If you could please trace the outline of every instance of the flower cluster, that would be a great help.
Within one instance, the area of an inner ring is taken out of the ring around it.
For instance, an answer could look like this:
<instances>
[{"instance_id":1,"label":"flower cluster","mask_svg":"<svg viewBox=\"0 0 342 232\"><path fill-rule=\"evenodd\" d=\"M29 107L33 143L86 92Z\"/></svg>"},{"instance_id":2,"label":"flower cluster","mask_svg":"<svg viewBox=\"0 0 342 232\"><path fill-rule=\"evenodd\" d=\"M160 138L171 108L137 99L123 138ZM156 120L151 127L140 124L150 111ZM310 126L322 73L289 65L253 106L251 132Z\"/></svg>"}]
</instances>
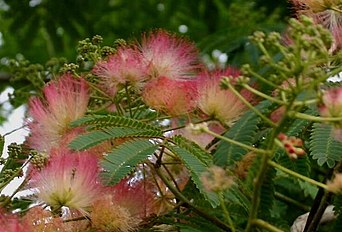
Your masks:
<instances>
[{"instance_id":1,"label":"flower cluster","mask_svg":"<svg viewBox=\"0 0 342 232\"><path fill-rule=\"evenodd\" d=\"M219 192L223 191L227 189L234 183L233 180L232 176L229 176L226 171L222 168L217 166L212 166L212 167L208 169L208 171L201 176L201 179L206 190L208 191Z\"/></svg>"},{"instance_id":2,"label":"flower cluster","mask_svg":"<svg viewBox=\"0 0 342 232\"><path fill-rule=\"evenodd\" d=\"M334 43L331 49L333 51L337 50L342 48L342 18L341 1L339 0L291 0L297 10L298 16L303 14L308 16L314 19L316 23L320 24L330 31L334 38Z\"/></svg>"},{"instance_id":3,"label":"flower cluster","mask_svg":"<svg viewBox=\"0 0 342 232\"><path fill-rule=\"evenodd\" d=\"M280 140L283 145L286 152L291 159L297 159L299 155L300 156L302 156L306 153L305 152L302 147L303 146L303 142L301 139L291 136L289 137L282 133L281 132L278 136L279 141Z\"/></svg>"},{"instance_id":4,"label":"flower cluster","mask_svg":"<svg viewBox=\"0 0 342 232\"><path fill-rule=\"evenodd\" d=\"M44 98L32 97L29 102L29 115L33 118L28 124L31 134L28 140L30 147L42 152L49 152L50 148L63 146L79 133L78 129L71 129L69 125L71 122L84 116L86 112L90 96L88 85L84 79L80 78L76 78L69 74L63 74L57 81L52 81L44 87L43 92Z\"/></svg>"},{"instance_id":5,"label":"flower cluster","mask_svg":"<svg viewBox=\"0 0 342 232\"><path fill-rule=\"evenodd\" d=\"M114 186L106 187L101 176L101 163L106 157L108 151L127 141L131 138L117 138L83 151L74 151L67 145L78 136L87 134L87 126L73 127L70 123L85 116L93 110L98 110L99 104L103 103L101 110L106 109L107 113L122 114L138 99L144 103L148 111L157 111L159 115L171 119L172 126L184 125L191 118L208 121L209 127L221 133L227 125L231 125L247 108L233 92L219 88L222 76L230 77L233 83L239 74L239 70L231 67L223 70L208 71L200 61L199 54L194 44L185 39L162 30L158 30L144 35L140 43L136 41L117 47L115 52L96 62L90 73L80 75L69 72L55 78L46 84L40 97L32 97L29 102L29 114L31 118L27 123L31 133L27 140L27 145L33 150L32 161L29 170L29 186L33 188L39 201L48 207L48 211L40 207L30 208L23 221L15 221L20 227L26 223L36 231L47 231L75 227L105 231L134 231L148 216L163 214L176 206L175 195L169 190L169 186L149 168L137 168L137 172L127 176ZM159 161L147 159L146 163L161 162L166 163L161 170L162 175L170 176L176 188L183 189L189 179L189 173L180 160L176 158L171 150L166 150L158 154L163 158ZM188 137L194 141L207 145L213 137L204 138ZM252 95L244 90L239 93L249 101L253 100ZM61 223L79 216L85 219L79 222ZM177 134L185 134L186 130L181 126ZM144 178L138 175L144 171ZM88 80L89 75L93 76L92 80ZM38 220L33 214L40 215ZM100 95L101 102L96 98Z\"/></svg>"},{"instance_id":6,"label":"flower cluster","mask_svg":"<svg viewBox=\"0 0 342 232\"><path fill-rule=\"evenodd\" d=\"M138 92L142 91L142 99L150 108L174 117L191 113L198 109L208 116L219 120L225 124L229 124L247 109L242 102L232 93L226 90L221 90L219 84L222 76L238 77L239 73L238 69L230 68L210 72L204 69L204 65L200 63L199 55L195 46L187 40L161 30L159 30L144 36L140 44L136 42L119 47L116 53L110 56L105 60L98 62L93 69L93 73L99 78L100 86L107 94L114 98L121 89L128 85ZM252 100L251 94L243 94L248 100Z\"/></svg>"},{"instance_id":7,"label":"flower cluster","mask_svg":"<svg viewBox=\"0 0 342 232\"><path fill-rule=\"evenodd\" d=\"M342 115L342 88L332 88L324 92L324 93L322 97L322 103L320 107L320 112L321 116L326 117L341 117Z\"/></svg>"},{"instance_id":8,"label":"flower cluster","mask_svg":"<svg viewBox=\"0 0 342 232\"><path fill-rule=\"evenodd\" d=\"M10 211L0 214L0 231L95 231L108 232L115 231L128 232L153 226L165 218L171 222L184 223L189 227L201 217L226 231L240 231L245 224L249 232L258 226L260 230L276 227L262 220L264 200L269 198L268 191L263 191L263 187L274 186L278 191L292 192L293 185L288 188L286 180L279 185L276 180L282 172L336 193L341 193L342 174L337 174L333 180L326 185L296 172L290 164L317 158L319 165L338 166L339 157L320 153L335 151L337 146L325 147L326 127L322 133L314 123L329 123L342 134L342 88L324 88L321 83L341 70L332 66L339 59L334 50L341 47L340 34L341 17L333 14L339 11L334 0L316 1L292 0L302 13L309 15L333 32L335 45L330 49L332 39L322 26L315 26L312 20L304 17L299 20L291 20L288 33L291 43L283 45L280 34L256 32L250 39L262 53L260 60L261 69L247 64L240 70L234 67L211 70L205 66L195 45L185 38L160 30L145 34L140 41L135 40L105 49L99 45L99 37L81 43L84 54L80 54L78 62L87 62L85 66L69 64L56 77L49 73L50 80L37 95L29 99L27 124L30 134L19 152L10 151L9 165L11 169L0 182L2 188L9 180L21 175L21 171L28 165L25 185L33 191L32 202L39 204L29 207L20 215ZM11 163L11 159L22 161L20 155L25 155L26 163ZM9 208L12 199L5 199L0 205ZM304 156L306 149L312 155L296 161L298 157ZM218 211L214 214L205 212L217 206ZM287 196L278 199L292 202L296 202ZM305 144L301 138L309 138L310 142ZM280 154L276 148L281 148L286 151ZM250 215L246 221L240 215ZM0 135L0 148L4 139ZM304 187L297 180L294 184ZM228 214L232 208L236 214ZM317 102L320 115L317 117Z\"/></svg>"}]
</instances>

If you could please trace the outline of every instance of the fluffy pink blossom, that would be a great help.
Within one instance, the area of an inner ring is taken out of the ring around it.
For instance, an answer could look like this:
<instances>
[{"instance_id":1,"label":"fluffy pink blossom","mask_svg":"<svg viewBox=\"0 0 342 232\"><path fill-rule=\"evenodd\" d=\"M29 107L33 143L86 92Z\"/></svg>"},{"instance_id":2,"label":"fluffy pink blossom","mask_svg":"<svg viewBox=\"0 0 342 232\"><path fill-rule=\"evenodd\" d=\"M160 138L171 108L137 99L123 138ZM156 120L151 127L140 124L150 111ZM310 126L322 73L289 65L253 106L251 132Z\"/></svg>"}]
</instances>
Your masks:
<instances>
[{"instance_id":1,"label":"fluffy pink blossom","mask_svg":"<svg viewBox=\"0 0 342 232\"><path fill-rule=\"evenodd\" d=\"M58 146L63 136L70 132L69 123L84 116L87 109L89 98L89 92L87 84L84 79L77 79L69 74L65 74L56 81L52 81L43 88L44 98L33 97L29 101L29 113L33 120L28 123L31 132L31 136L27 139L31 147L40 151L47 151L54 147Z\"/></svg>"},{"instance_id":2,"label":"fluffy pink blossom","mask_svg":"<svg viewBox=\"0 0 342 232\"><path fill-rule=\"evenodd\" d=\"M139 218L143 218L148 216L153 213L153 206L152 202L154 197L152 193L147 190L150 185L150 183L146 181L140 180L134 180L124 179L110 189L113 200L118 205L127 209L130 213L132 215Z\"/></svg>"},{"instance_id":3,"label":"fluffy pink blossom","mask_svg":"<svg viewBox=\"0 0 342 232\"><path fill-rule=\"evenodd\" d=\"M22 219L26 226L26 230L24 231L44 232L67 231L62 227L64 226L63 219L60 217L55 217L51 211L47 210L42 207L38 206L36 206L29 209Z\"/></svg>"},{"instance_id":4,"label":"fluffy pink blossom","mask_svg":"<svg viewBox=\"0 0 342 232\"><path fill-rule=\"evenodd\" d=\"M49 162L46 167L34 175L32 181L38 192L38 198L54 208L59 208L63 206L79 210L85 213L91 206L102 189L98 178L99 170L97 157L86 152L72 153L70 151L62 149L63 150L56 150L51 156Z\"/></svg>"},{"instance_id":5,"label":"fluffy pink blossom","mask_svg":"<svg viewBox=\"0 0 342 232\"><path fill-rule=\"evenodd\" d=\"M142 219L150 215L154 212L153 203L153 195L148 186L149 184L146 182L136 180L134 181L129 181L128 179L124 179L113 187L108 188L106 192L94 203L91 215L92 224L96 229L100 229L102 231L121 231L126 232L131 231L135 231Z\"/></svg>"},{"instance_id":6,"label":"fluffy pink blossom","mask_svg":"<svg viewBox=\"0 0 342 232\"><path fill-rule=\"evenodd\" d=\"M192 132L187 128L183 128L181 129L176 131L175 134L179 134L192 141L196 143L203 148L205 148L213 141L215 137L207 133L203 133L197 134ZM210 130L218 134L219 134L223 133L226 129L218 122L217 121L213 121L207 123Z\"/></svg>"},{"instance_id":7,"label":"fluffy pink blossom","mask_svg":"<svg viewBox=\"0 0 342 232\"><path fill-rule=\"evenodd\" d=\"M325 117L342 117L342 88L340 87L338 88L333 88L326 91L323 95L322 100L322 104L319 109L320 109L320 114Z\"/></svg>"},{"instance_id":8,"label":"fluffy pink blossom","mask_svg":"<svg viewBox=\"0 0 342 232\"><path fill-rule=\"evenodd\" d=\"M337 88L332 88L323 93L321 105L319 107L320 115L324 117L342 117L342 87L335 87ZM342 141L342 124L340 119L339 121L337 121L333 122L333 129L332 134L335 139L339 141Z\"/></svg>"},{"instance_id":9,"label":"fluffy pink blossom","mask_svg":"<svg viewBox=\"0 0 342 232\"><path fill-rule=\"evenodd\" d=\"M340 3L341 5L341 0L291 0L297 10L298 14L303 14L308 16L312 18L315 22L320 24L330 31L334 38L335 42L332 49L333 50L342 48L342 17Z\"/></svg>"},{"instance_id":10,"label":"fluffy pink blossom","mask_svg":"<svg viewBox=\"0 0 342 232\"><path fill-rule=\"evenodd\" d=\"M192 80L177 80L171 79L163 76L149 81L145 86L142 93L143 99L147 105L154 109L165 113L174 116L185 114L192 111L196 105L197 95L196 82Z\"/></svg>"},{"instance_id":11,"label":"fluffy pink blossom","mask_svg":"<svg viewBox=\"0 0 342 232\"><path fill-rule=\"evenodd\" d=\"M233 121L237 119L241 114L247 110L246 105L233 93L229 90L225 90L220 87L220 82L223 76L230 76L233 78L239 76L239 71L233 68L227 68L226 70L222 70L210 72L205 72L200 74L198 80L198 90L199 94L198 101L198 108L204 113L208 116L217 119L223 123L229 125ZM249 92L245 91L241 91L241 95L243 95L247 100L252 101L252 96Z\"/></svg>"},{"instance_id":12,"label":"fluffy pink blossom","mask_svg":"<svg viewBox=\"0 0 342 232\"><path fill-rule=\"evenodd\" d=\"M27 229L27 227L23 224L25 223L21 223L18 216L14 214L5 212L4 211L3 209L0 209L0 232L31 232L31 230Z\"/></svg>"},{"instance_id":13,"label":"fluffy pink blossom","mask_svg":"<svg viewBox=\"0 0 342 232\"><path fill-rule=\"evenodd\" d=\"M166 76L171 79L186 78L191 77L198 69L200 67L198 61L199 56L198 52L196 48L193 44L186 40L175 35L166 32L162 30L158 30L149 34L148 36L143 37L141 48L142 53L144 57L150 66L149 73L152 78L162 76Z\"/></svg>"},{"instance_id":14,"label":"fluffy pink blossom","mask_svg":"<svg viewBox=\"0 0 342 232\"><path fill-rule=\"evenodd\" d=\"M119 86L117 85L128 83L135 87L139 89L147 77L147 72L148 66L144 61L142 53L137 49L133 47L120 47L114 55L109 56L107 60L98 62L94 67L92 72L101 78L100 81L101 85L105 91L111 96L115 96L117 90Z\"/></svg>"}]
</instances>

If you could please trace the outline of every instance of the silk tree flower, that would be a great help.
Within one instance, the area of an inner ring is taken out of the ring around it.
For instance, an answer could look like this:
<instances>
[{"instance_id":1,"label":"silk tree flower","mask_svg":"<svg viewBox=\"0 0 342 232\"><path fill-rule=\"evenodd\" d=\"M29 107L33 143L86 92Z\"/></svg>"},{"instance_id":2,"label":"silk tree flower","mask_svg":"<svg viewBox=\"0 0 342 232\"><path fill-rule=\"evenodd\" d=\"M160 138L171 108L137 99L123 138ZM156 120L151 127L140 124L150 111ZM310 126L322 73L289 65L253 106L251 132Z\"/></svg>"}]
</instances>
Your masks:
<instances>
[{"instance_id":1,"label":"silk tree flower","mask_svg":"<svg viewBox=\"0 0 342 232\"><path fill-rule=\"evenodd\" d=\"M335 87L337 88L332 88L323 93L321 106L320 104L319 108L320 116L325 117L342 117L342 87ZM333 122L332 123L334 127L332 133L333 137L338 141L342 141L342 124L341 120Z\"/></svg>"},{"instance_id":2,"label":"silk tree flower","mask_svg":"<svg viewBox=\"0 0 342 232\"><path fill-rule=\"evenodd\" d=\"M85 213L92 205L102 189L98 179L99 170L98 165L98 160L96 156L87 152L73 153L64 149L56 150L50 156L49 162L46 167L32 177L32 181L38 192L38 198L49 205L54 209L62 208L63 206L78 210Z\"/></svg>"},{"instance_id":3,"label":"silk tree flower","mask_svg":"<svg viewBox=\"0 0 342 232\"><path fill-rule=\"evenodd\" d=\"M60 217L54 217L53 213L51 211L45 210L41 207L40 206L36 206L29 209L22 219L26 226L24 231L45 232L66 231L64 228L65 223L63 223L63 219Z\"/></svg>"},{"instance_id":4,"label":"silk tree flower","mask_svg":"<svg viewBox=\"0 0 342 232\"><path fill-rule=\"evenodd\" d=\"M236 69L230 67L225 70L221 70L210 72L204 72L199 75L198 79L198 91L199 95L198 100L198 108L205 114L209 117L214 118L218 120L222 123L228 125L238 118L241 114L247 110L246 106L234 93L229 90L225 90L220 87L220 82L223 76L235 78L239 75L239 71ZM252 103L253 99L252 94L244 90L239 93Z\"/></svg>"},{"instance_id":5,"label":"silk tree flower","mask_svg":"<svg viewBox=\"0 0 342 232\"><path fill-rule=\"evenodd\" d=\"M233 177L228 175L226 171L226 170L221 167L217 166L212 166L201 176L201 180L206 191L219 192L223 191L227 189L231 186L232 186L234 182Z\"/></svg>"},{"instance_id":6,"label":"silk tree flower","mask_svg":"<svg viewBox=\"0 0 342 232\"><path fill-rule=\"evenodd\" d=\"M0 232L34 232L31 230L27 229L27 226L23 223L22 223L17 215L10 213L5 212L3 209L0 209Z\"/></svg>"},{"instance_id":7,"label":"silk tree flower","mask_svg":"<svg viewBox=\"0 0 342 232\"><path fill-rule=\"evenodd\" d=\"M149 62L149 73L152 78L154 78L162 76L166 76L171 79L187 78L191 78L192 75L197 72L200 67L198 60L199 60L199 55L198 51L193 43L162 30L158 30L149 34L148 36L145 35L142 40L141 47L141 51L148 64Z\"/></svg>"},{"instance_id":8,"label":"silk tree flower","mask_svg":"<svg viewBox=\"0 0 342 232\"><path fill-rule=\"evenodd\" d=\"M341 194L342 192L342 173L337 173L332 181L328 181L327 184L327 190L334 193L339 194Z\"/></svg>"},{"instance_id":9,"label":"silk tree flower","mask_svg":"<svg viewBox=\"0 0 342 232\"><path fill-rule=\"evenodd\" d=\"M194 133L194 131L190 130L189 127L185 127L176 131L175 134L179 134L192 141L196 143L200 146L205 149L214 139L215 137L206 133ZM211 122L207 122L208 129L218 134L220 134L224 132L226 130L219 122L215 121L209 121Z\"/></svg>"},{"instance_id":10,"label":"silk tree flower","mask_svg":"<svg viewBox=\"0 0 342 232\"><path fill-rule=\"evenodd\" d=\"M44 87L43 92L44 98L33 97L29 101L29 113L33 120L28 123L31 134L28 140L29 145L36 150L44 152L48 152L51 148L59 145L61 140L67 133L71 131L69 127L69 123L84 116L86 111L90 96L87 84L84 79L77 79L69 74L65 74L56 81L52 81Z\"/></svg>"},{"instance_id":11,"label":"silk tree flower","mask_svg":"<svg viewBox=\"0 0 342 232\"><path fill-rule=\"evenodd\" d=\"M93 227L102 231L120 231L124 232L135 231L142 219L154 213L153 199L154 197L149 189L149 183L144 181L123 179L117 185L108 188L106 192L94 203L90 217L92 222Z\"/></svg>"},{"instance_id":12,"label":"silk tree flower","mask_svg":"<svg viewBox=\"0 0 342 232\"><path fill-rule=\"evenodd\" d=\"M147 73L148 65L144 61L142 53L134 46L128 47L120 47L114 55L109 56L107 60L98 62L94 67L92 71L94 74L101 78L100 80L100 84L105 91L107 93L111 96L114 97L119 87L118 85L128 83L133 86L137 89L140 89L143 83L147 77Z\"/></svg>"},{"instance_id":13,"label":"silk tree flower","mask_svg":"<svg viewBox=\"0 0 342 232\"><path fill-rule=\"evenodd\" d=\"M183 115L192 111L196 106L197 97L198 95L196 87L196 82L192 80L179 80L171 79L167 77L161 76L161 77L150 80L145 86L142 93L143 99L146 104L155 110L160 111L173 116Z\"/></svg>"},{"instance_id":14,"label":"silk tree flower","mask_svg":"<svg viewBox=\"0 0 342 232\"><path fill-rule=\"evenodd\" d=\"M332 49L333 50L342 48L342 21L341 4L341 0L291 0L291 1L297 9L296 9L299 14L303 14L307 16L312 18L315 22L320 24L331 32L334 38L335 42Z\"/></svg>"},{"instance_id":15,"label":"silk tree flower","mask_svg":"<svg viewBox=\"0 0 342 232\"><path fill-rule=\"evenodd\" d=\"M322 100L322 104L319 108L319 109L321 116L326 117L342 117L342 87L337 87L339 88L332 88L323 93Z\"/></svg>"}]
</instances>

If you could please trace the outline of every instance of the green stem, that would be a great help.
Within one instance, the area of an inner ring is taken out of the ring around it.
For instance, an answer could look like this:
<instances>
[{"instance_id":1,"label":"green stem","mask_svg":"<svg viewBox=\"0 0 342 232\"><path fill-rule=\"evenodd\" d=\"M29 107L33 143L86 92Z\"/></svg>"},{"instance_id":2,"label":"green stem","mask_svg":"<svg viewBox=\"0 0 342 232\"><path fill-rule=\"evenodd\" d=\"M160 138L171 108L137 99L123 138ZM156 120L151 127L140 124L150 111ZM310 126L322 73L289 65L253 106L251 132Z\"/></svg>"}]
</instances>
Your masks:
<instances>
[{"instance_id":1,"label":"green stem","mask_svg":"<svg viewBox=\"0 0 342 232\"><path fill-rule=\"evenodd\" d=\"M336 7L332 6L331 5L330 9L339 13L342 14L342 10Z\"/></svg>"},{"instance_id":2,"label":"green stem","mask_svg":"<svg viewBox=\"0 0 342 232\"><path fill-rule=\"evenodd\" d=\"M268 58L270 62L269 63L270 66L281 71L280 73L281 75L285 75L286 73L290 73L290 70L282 66L281 66L274 62L271 56L268 52L263 43L262 42L258 42L257 44L262 53Z\"/></svg>"},{"instance_id":3,"label":"green stem","mask_svg":"<svg viewBox=\"0 0 342 232\"><path fill-rule=\"evenodd\" d=\"M253 76L266 84L267 84L272 87L282 90L284 90L284 89L270 81L263 77L259 74L251 70L249 70L249 73Z\"/></svg>"},{"instance_id":4,"label":"green stem","mask_svg":"<svg viewBox=\"0 0 342 232\"><path fill-rule=\"evenodd\" d=\"M108 99L112 99L113 98L106 93L100 89L95 85L92 83L88 81L87 84L92 88L98 92L102 94L100 95L102 95L108 98Z\"/></svg>"},{"instance_id":5,"label":"green stem","mask_svg":"<svg viewBox=\"0 0 342 232\"><path fill-rule=\"evenodd\" d=\"M11 201L11 200L15 195L17 193L27 184L28 180L26 177L25 180L20 184L12 194L12 195L7 198L6 199L5 201L1 203L1 207L5 208Z\"/></svg>"},{"instance_id":6,"label":"green stem","mask_svg":"<svg viewBox=\"0 0 342 232\"><path fill-rule=\"evenodd\" d=\"M128 107L130 116L132 118L133 113L132 115L131 103L131 100L128 88L128 86L127 86L128 84L125 84L125 91L127 98Z\"/></svg>"},{"instance_id":7,"label":"green stem","mask_svg":"<svg viewBox=\"0 0 342 232\"><path fill-rule=\"evenodd\" d=\"M300 119L303 119L315 122L338 122L342 120L342 117L322 117L314 116L298 112L291 111L293 112L289 112L289 115Z\"/></svg>"},{"instance_id":8,"label":"green stem","mask_svg":"<svg viewBox=\"0 0 342 232\"><path fill-rule=\"evenodd\" d=\"M236 230L233 222L228 211L224 201L222 193L218 193L221 207L222 207L225 217L227 220L232 232L235 232Z\"/></svg>"},{"instance_id":9,"label":"green stem","mask_svg":"<svg viewBox=\"0 0 342 232\"><path fill-rule=\"evenodd\" d=\"M188 125L184 124L186 125L183 125L176 127L171 128L163 130L163 133L176 130L181 129L186 127ZM213 120L212 118L208 118L194 123L195 124L206 122Z\"/></svg>"},{"instance_id":10,"label":"green stem","mask_svg":"<svg viewBox=\"0 0 342 232\"><path fill-rule=\"evenodd\" d=\"M306 205L302 204L302 203L295 200L294 199L282 194L278 192L275 192L275 197L279 200L284 202L287 203L291 204L297 207L306 212L309 211L310 211L310 207Z\"/></svg>"},{"instance_id":11,"label":"green stem","mask_svg":"<svg viewBox=\"0 0 342 232\"><path fill-rule=\"evenodd\" d=\"M293 104L293 106L304 106L312 104L317 104L318 100L319 99L312 99L308 100L300 101L295 101Z\"/></svg>"},{"instance_id":12,"label":"green stem","mask_svg":"<svg viewBox=\"0 0 342 232\"><path fill-rule=\"evenodd\" d=\"M268 138L266 139L265 144L267 144L266 149L266 151L261 158L261 162L259 167L259 171L254 181L254 185L252 199L252 203L246 228L246 232L252 231L253 221L257 219L258 211L260 202L261 190L262 185L266 175L269 163L268 162L272 157L272 156L275 152L276 148L275 139L278 135L283 129L287 122L286 120L287 118L287 114L285 114L279 122L277 127L273 128L273 129ZM286 107L286 112L291 108L294 100L290 101L289 102L289 103Z\"/></svg>"},{"instance_id":13,"label":"green stem","mask_svg":"<svg viewBox=\"0 0 342 232\"><path fill-rule=\"evenodd\" d=\"M264 154L268 152L265 150L256 148L234 140L216 133L212 131L207 128L202 128L203 132L204 132L213 136L217 138L227 142L241 147L249 151L252 151L256 153L260 153Z\"/></svg>"},{"instance_id":14,"label":"green stem","mask_svg":"<svg viewBox=\"0 0 342 232\"><path fill-rule=\"evenodd\" d=\"M251 231L254 220L256 220L258 212L258 210L260 202L260 197L261 193L260 190L267 170L268 164L269 156L266 152L262 157L261 164L259 170L260 170L255 179L254 187L253 189L252 204L249 215L246 231L247 232ZM269 151L273 151L274 149L274 143L271 144L273 145L269 145L270 149Z\"/></svg>"},{"instance_id":15,"label":"green stem","mask_svg":"<svg viewBox=\"0 0 342 232\"><path fill-rule=\"evenodd\" d=\"M250 103L233 87L231 83L230 83L228 78L226 78L224 82L225 86L226 84L228 88L249 108L265 121L267 123L273 127L276 127L277 125L265 116L259 111Z\"/></svg>"},{"instance_id":16,"label":"green stem","mask_svg":"<svg viewBox=\"0 0 342 232\"><path fill-rule=\"evenodd\" d=\"M300 174L284 167L269 159L268 164L290 175L307 182L317 186L324 189L327 189L327 185Z\"/></svg>"},{"instance_id":17,"label":"green stem","mask_svg":"<svg viewBox=\"0 0 342 232\"><path fill-rule=\"evenodd\" d=\"M169 189L175 196L177 198L193 209L197 214L205 218L214 223L214 224L228 232L232 231L231 230L230 226L227 225L223 222L217 218L212 216L208 214L204 211L196 206L189 200L179 191L175 188L163 174L160 169L156 168L155 169L155 170L158 175Z\"/></svg>"},{"instance_id":18,"label":"green stem","mask_svg":"<svg viewBox=\"0 0 342 232\"><path fill-rule=\"evenodd\" d=\"M253 224L258 225L256 226L269 230L267 231L276 232L284 232L284 231L276 227L261 219L255 219L253 222Z\"/></svg>"},{"instance_id":19,"label":"green stem","mask_svg":"<svg viewBox=\"0 0 342 232\"><path fill-rule=\"evenodd\" d=\"M274 98L259 91L253 88L247 84L242 84L241 86L248 90L256 95L257 95L272 102L273 102L277 103L281 105L285 105L286 103L281 100Z\"/></svg>"},{"instance_id":20,"label":"green stem","mask_svg":"<svg viewBox=\"0 0 342 232\"><path fill-rule=\"evenodd\" d=\"M30 158L19 168L18 169L18 170L6 181L0 185L0 192L16 177L18 177L20 173L21 173L23 169L29 162L31 158Z\"/></svg>"}]
</instances>

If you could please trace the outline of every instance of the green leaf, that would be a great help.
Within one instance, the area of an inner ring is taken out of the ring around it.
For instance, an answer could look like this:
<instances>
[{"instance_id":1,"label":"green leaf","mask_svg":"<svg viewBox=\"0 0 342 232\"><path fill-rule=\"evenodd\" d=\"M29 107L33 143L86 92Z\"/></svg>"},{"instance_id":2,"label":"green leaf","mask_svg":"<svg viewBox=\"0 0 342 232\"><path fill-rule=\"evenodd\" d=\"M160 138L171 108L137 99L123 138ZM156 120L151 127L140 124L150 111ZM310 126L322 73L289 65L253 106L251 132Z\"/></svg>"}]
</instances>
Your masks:
<instances>
[{"instance_id":1,"label":"green leaf","mask_svg":"<svg viewBox=\"0 0 342 232\"><path fill-rule=\"evenodd\" d=\"M205 199L209 201L213 208L219 205L219 200L217 194L213 192L209 192L205 191L204 187L200 178L203 173L207 171L208 165L207 165L199 158L197 156L186 149L182 147L178 146L174 146L170 144L166 144L167 148L179 157L184 163L188 170L189 170L191 174L191 178L199 191L204 195Z\"/></svg>"},{"instance_id":2,"label":"green leaf","mask_svg":"<svg viewBox=\"0 0 342 232\"><path fill-rule=\"evenodd\" d=\"M270 167L267 171L266 175L263 181L260 191L260 206L259 204L260 216L264 219L268 219L271 215L271 210L272 210L275 199L274 192L275 194L274 182L273 180L276 174L276 170L275 169Z\"/></svg>"},{"instance_id":3,"label":"green leaf","mask_svg":"<svg viewBox=\"0 0 342 232\"><path fill-rule=\"evenodd\" d=\"M228 210L231 215L231 216L236 218L236 220L245 220L248 214L250 206L250 201L246 196L241 190L240 186L237 184L233 184L228 190L224 192L224 197L228 203ZM248 196L252 196L252 192L248 192Z\"/></svg>"},{"instance_id":4,"label":"green leaf","mask_svg":"<svg viewBox=\"0 0 342 232\"><path fill-rule=\"evenodd\" d=\"M121 127L126 127L139 129L156 130L160 130L159 128L140 121L135 119L125 117L121 116L109 115L90 115L92 116L87 116L82 118L75 121L70 124L72 127L83 126L92 126L96 128Z\"/></svg>"},{"instance_id":5,"label":"green leaf","mask_svg":"<svg viewBox=\"0 0 342 232\"><path fill-rule=\"evenodd\" d=\"M310 137L310 149L312 158L317 160L318 165L323 166L321 165L327 164L329 168L334 167L336 162L339 162L342 158L342 143L334 139L332 134L333 132L333 128L331 125L316 123L313 126L313 130Z\"/></svg>"},{"instance_id":6,"label":"green leaf","mask_svg":"<svg viewBox=\"0 0 342 232\"><path fill-rule=\"evenodd\" d=\"M180 135L175 135L177 136L172 137L172 141L180 147L185 149L194 155L202 162L207 166L210 166L213 162L213 160L212 155L205 150L201 148L198 144L187 139Z\"/></svg>"},{"instance_id":7,"label":"green leaf","mask_svg":"<svg viewBox=\"0 0 342 232\"><path fill-rule=\"evenodd\" d=\"M239 142L241 142L247 145L252 145L255 139L258 127L257 125L260 120L260 117L256 115L253 111L248 111L232 126L224 136ZM214 164L221 166L227 166L232 165L236 161L242 159L240 158L248 152L239 146L223 141L221 141L217 148L216 152L214 154ZM265 101L261 103L256 107L259 110L266 107L271 103Z\"/></svg>"},{"instance_id":8,"label":"green leaf","mask_svg":"<svg viewBox=\"0 0 342 232\"><path fill-rule=\"evenodd\" d=\"M298 136L311 122L307 120L296 119L292 124L286 133L289 136ZM306 113L310 111L305 111Z\"/></svg>"},{"instance_id":9,"label":"green leaf","mask_svg":"<svg viewBox=\"0 0 342 232\"><path fill-rule=\"evenodd\" d=\"M137 164L138 164L150 156L154 151L158 149L159 145L151 142L147 139L134 139L136 140L131 140L124 143L118 146L114 149L106 156L102 162L102 166L105 171L103 174L103 176L105 183L113 185L119 182L120 180L133 171Z\"/></svg>"},{"instance_id":10,"label":"green leaf","mask_svg":"<svg viewBox=\"0 0 342 232\"><path fill-rule=\"evenodd\" d=\"M332 231L342 231L342 195L336 195L333 202L334 207L335 215L338 215L336 219L335 218L334 226L334 230Z\"/></svg>"},{"instance_id":11,"label":"green leaf","mask_svg":"<svg viewBox=\"0 0 342 232\"><path fill-rule=\"evenodd\" d=\"M310 175L310 164L309 160L307 156L303 156L299 158L294 160L289 158L289 157L283 150L276 154L278 155L275 155L280 157L276 158L276 162L281 165L298 173L303 175L308 176Z\"/></svg>"},{"instance_id":12,"label":"green leaf","mask_svg":"<svg viewBox=\"0 0 342 232\"><path fill-rule=\"evenodd\" d=\"M69 147L75 150L83 150L101 143L102 142L113 139L117 138L132 137L130 138L139 137L152 137L161 136L163 135L161 131L159 130L153 130L141 129L122 127L112 127L110 128L106 128L100 131L93 131L79 136L75 139L69 144Z\"/></svg>"},{"instance_id":13,"label":"green leaf","mask_svg":"<svg viewBox=\"0 0 342 232\"><path fill-rule=\"evenodd\" d=\"M299 185L301 190L306 198L311 197L309 198L314 199L318 191L318 190L317 186L314 185L304 181L297 179L297 181Z\"/></svg>"}]
</instances>

